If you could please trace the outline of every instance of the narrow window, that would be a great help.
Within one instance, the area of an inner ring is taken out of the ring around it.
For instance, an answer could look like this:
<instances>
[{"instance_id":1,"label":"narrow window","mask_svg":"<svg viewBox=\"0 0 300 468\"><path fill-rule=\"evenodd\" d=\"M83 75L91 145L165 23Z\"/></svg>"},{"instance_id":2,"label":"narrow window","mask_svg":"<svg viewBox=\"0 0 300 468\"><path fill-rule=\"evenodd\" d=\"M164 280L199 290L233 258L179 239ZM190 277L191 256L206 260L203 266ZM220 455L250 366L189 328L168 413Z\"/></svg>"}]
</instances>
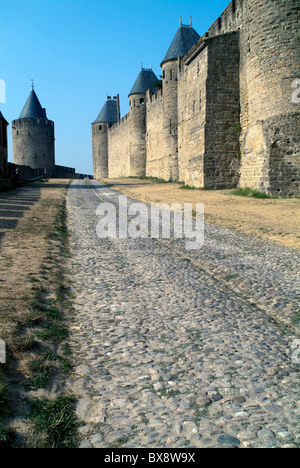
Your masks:
<instances>
[{"instance_id":1,"label":"narrow window","mask_svg":"<svg viewBox=\"0 0 300 468\"><path fill-rule=\"evenodd\" d=\"M199 107L201 111L202 108L202 91L200 91L199 96Z\"/></svg>"},{"instance_id":2,"label":"narrow window","mask_svg":"<svg viewBox=\"0 0 300 468\"><path fill-rule=\"evenodd\" d=\"M99 128L100 132L102 130L102 126L100 124Z\"/></svg>"},{"instance_id":3,"label":"narrow window","mask_svg":"<svg viewBox=\"0 0 300 468\"><path fill-rule=\"evenodd\" d=\"M172 70L170 70L170 80L172 80Z\"/></svg>"},{"instance_id":4,"label":"narrow window","mask_svg":"<svg viewBox=\"0 0 300 468\"><path fill-rule=\"evenodd\" d=\"M193 116L195 113L195 101L193 101Z\"/></svg>"},{"instance_id":5,"label":"narrow window","mask_svg":"<svg viewBox=\"0 0 300 468\"><path fill-rule=\"evenodd\" d=\"M172 119L170 119L170 134L172 134Z\"/></svg>"},{"instance_id":6,"label":"narrow window","mask_svg":"<svg viewBox=\"0 0 300 468\"><path fill-rule=\"evenodd\" d=\"M234 13L236 10L236 0L232 0L232 12Z\"/></svg>"},{"instance_id":7,"label":"narrow window","mask_svg":"<svg viewBox=\"0 0 300 468\"><path fill-rule=\"evenodd\" d=\"M222 26L222 19L220 16L218 19L218 29L220 30Z\"/></svg>"},{"instance_id":8,"label":"narrow window","mask_svg":"<svg viewBox=\"0 0 300 468\"><path fill-rule=\"evenodd\" d=\"M165 78L165 71L163 71L163 78Z\"/></svg>"}]
</instances>

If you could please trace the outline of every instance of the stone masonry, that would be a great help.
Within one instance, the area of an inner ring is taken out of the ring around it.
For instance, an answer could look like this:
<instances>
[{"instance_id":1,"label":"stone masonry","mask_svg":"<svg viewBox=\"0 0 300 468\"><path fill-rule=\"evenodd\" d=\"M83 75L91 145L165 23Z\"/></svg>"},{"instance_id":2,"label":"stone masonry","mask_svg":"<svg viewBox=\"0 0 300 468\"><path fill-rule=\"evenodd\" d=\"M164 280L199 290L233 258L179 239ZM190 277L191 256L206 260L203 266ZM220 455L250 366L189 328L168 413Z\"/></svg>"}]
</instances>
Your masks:
<instances>
[{"instance_id":1,"label":"stone masonry","mask_svg":"<svg viewBox=\"0 0 300 468\"><path fill-rule=\"evenodd\" d=\"M12 122L13 150L13 160L14 164L22 166L22 165L29 166L33 169L43 168L48 176L53 177L55 174L55 147L54 122L48 119L46 114L46 110L42 108L33 88L18 119Z\"/></svg>"},{"instance_id":2,"label":"stone masonry","mask_svg":"<svg viewBox=\"0 0 300 468\"><path fill-rule=\"evenodd\" d=\"M248 187L276 196L300 196L300 139L299 99L291 98L300 77L299 4L298 0L233 0L201 38L190 25L181 25L162 63L162 89L156 90L152 86L136 95L136 106L130 105L130 112L121 120L108 125L107 135L103 134L107 141L106 150L100 157L106 161L107 171L101 169L97 152L93 151L95 177L148 176L160 177L166 180L177 180L196 187L210 189L238 187Z\"/></svg>"}]
</instances>

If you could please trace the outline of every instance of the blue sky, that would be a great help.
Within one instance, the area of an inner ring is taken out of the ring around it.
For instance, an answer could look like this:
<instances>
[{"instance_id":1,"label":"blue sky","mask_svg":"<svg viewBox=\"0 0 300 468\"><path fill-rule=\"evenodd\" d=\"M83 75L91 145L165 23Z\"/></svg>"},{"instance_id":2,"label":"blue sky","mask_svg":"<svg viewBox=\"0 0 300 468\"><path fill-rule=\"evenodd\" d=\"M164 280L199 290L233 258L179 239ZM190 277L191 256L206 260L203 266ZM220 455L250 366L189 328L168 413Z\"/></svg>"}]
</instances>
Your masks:
<instances>
[{"instance_id":1,"label":"blue sky","mask_svg":"<svg viewBox=\"0 0 300 468\"><path fill-rule=\"evenodd\" d=\"M114 0L17 0L2 2L0 18L0 78L6 82L6 103L0 103L0 109L10 123L19 116L31 89L31 79L34 80L36 92L43 107L46 107L48 118L55 121L56 143L56 164L75 167L78 172L92 173L92 156L91 123L98 115L108 95L120 94L122 116L128 112L128 95L139 72L142 62L145 69L151 66L158 77L161 73L160 64L179 26L179 19L181 15L183 24L188 24L191 15L193 26L200 36L206 32L209 27L228 5L229 0L189 0L184 1ZM12 161L11 124L9 130L9 160Z\"/></svg>"}]
</instances>

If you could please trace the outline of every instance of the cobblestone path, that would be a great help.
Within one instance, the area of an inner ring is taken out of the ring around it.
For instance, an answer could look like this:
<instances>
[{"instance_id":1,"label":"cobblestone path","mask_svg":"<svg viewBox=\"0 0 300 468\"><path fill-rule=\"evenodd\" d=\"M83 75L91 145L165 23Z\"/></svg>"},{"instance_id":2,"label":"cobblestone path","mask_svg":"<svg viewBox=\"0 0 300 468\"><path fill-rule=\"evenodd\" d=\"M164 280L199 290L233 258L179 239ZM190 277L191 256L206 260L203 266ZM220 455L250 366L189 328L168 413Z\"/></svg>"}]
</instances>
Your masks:
<instances>
[{"instance_id":1,"label":"cobblestone path","mask_svg":"<svg viewBox=\"0 0 300 468\"><path fill-rule=\"evenodd\" d=\"M186 251L182 240L120 239L99 239L96 234L96 209L100 202L116 203L120 194L96 181L74 181L69 190L68 205L72 255L72 275L76 316L71 328L72 345L77 362L76 370L68 385L78 398L77 415L86 424L80 429L83 447L170 447L295 447L300 442L298 396L298 354L297 305L299 308L299 253L223 228L206 226L204 247L198 251Z\"/></svg>"}]
</instances>

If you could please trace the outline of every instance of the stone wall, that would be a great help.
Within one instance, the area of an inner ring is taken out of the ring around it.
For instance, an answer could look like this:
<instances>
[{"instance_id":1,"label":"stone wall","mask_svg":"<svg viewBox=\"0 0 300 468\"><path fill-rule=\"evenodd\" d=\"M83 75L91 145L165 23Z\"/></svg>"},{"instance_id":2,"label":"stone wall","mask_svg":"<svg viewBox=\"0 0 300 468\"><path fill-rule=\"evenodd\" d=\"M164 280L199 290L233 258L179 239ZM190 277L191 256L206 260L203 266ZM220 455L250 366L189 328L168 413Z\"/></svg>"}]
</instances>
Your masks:
<instances>
[{"instance_id":1,"label":"stone wall","mask_svg":"<svg viewBox=\"0 0 300 468\"><path fill-rule=\"evenodd\" d=\"M179 172L179 180L184 182L185 184L201 188L204 188L204 163L205 141L206 98L208 66L208 49L206 46L202 51L189 65L185 65L185 62L182 63L182 70L179 79L178 104L179 114L178 130Z\"/></svg>"},{"instance_id":2,"label":"stone wall","mask_svg":"<svg viewBox=\"0 0 300 468\"><path fill-rule=\"evenodd\" d=\"M240 137L241 157L241 169L240 186L253 188L275 195L300 195L299 179L300 175L299 154L299 145L300 123L299 104L292 101L292 82L300 77L300 50L299 29L300 7L298 0L237 0L231 2L220 16L209 29L208 34L212 36L239 29L240 33L240 117L241 133Z\"/></svg>"},{"instance_id":3,"label":"stone wall","mask_svg":"<svg viewBox=\"0 0 300 468\"><path fill-rule=\"evenodd\" d=\"M32 167L32 169L45 168L48 176L54 176L55 170L55 154L54 145L55 141L54 134L54 122L49 120L41 119L24 118L12 121L13 151L13 162L18 165L23 165Z\"/></svg>"},{"instance_id":4,"label":"stone wall","mask_svg":"<svg viewBox=\"0 0 300 468\"><path fill-rule=\"evenodd\" d=\"M150 177L155 177L162 178L164 173L164 167L165 139L162 130L164 124L163 111L163 96L161 90L152 95L149 89L146 99L146 106L147 110L146 117L147 126L146 141L146 150L147 156L146 171L146 175Z\"/></svg>"},{"instance_id":5,"label":"stone wall","mask_svg":"<svg viewBox=\"0 0 300 468\"><path fill-rule=\"evenodd\" d=\"M127 177L134 176L146 176L146 111L145 94L137 94L130 97L130 112L107 130L108 138L108 174L109 178Z\"/></svg>"},{"instance_id":6,"label":"stone wall","mask_svg":"<svg viewBox=\"0 0 300 468\"><path fill-rule=\"evenodd\" d=\"M108 168L108 172L109 178L128 177L130 174L130 128L129 113L120 120L108 129L108 147L109 155Z\"/></svg>"},{"instance_id":7,"label":"stone wall","mask_svg":"<svg viewBox=\"0 0 300 468\"><path fill-rule=\"evenodd\" d=\"M300 105L292 101L293 81L300 76L300 47L299 30L300 6L298 1L294 0L264 2L253 0L249 2L249 26L248 30L249 40L247 67L249 127L244 129L243 136L243 154L240 185L245 186L256 187L272 195L300 195L300 148L299 144L300 126ZM253 165L257 167L253 172Z\"/></svg>"},{"instance_id":8,"label":"stone wall","mask_svg":"<svg viewBox=\"0 0 300 468\"><path fill-rule=\"evenodd\" d=\"M204 188L212 189L236 187L239 181L240 161L241 157L239 144L240 126L239 73L239 33L228 33L223 35L206 39L208 54L208 67L206 85L205 145L204 166Z\"/></svg>"},{"instance_id":9,"label":"stone wall","mask_svg":"<svg viewBox=\"0 0 300 468\"><path fill-rule=\"evenodd\" d=\"M202 39L191 55L182 61L182 70L179 76L179 91L178 96L179 118L179 131L178 135L179 153L179 179L190 185L203 188L223 188L236 186L239 178L240 150L239 141L240 130L239 109L239 33L228 33L214 37Z\"/></svg>"}]
</instances>

